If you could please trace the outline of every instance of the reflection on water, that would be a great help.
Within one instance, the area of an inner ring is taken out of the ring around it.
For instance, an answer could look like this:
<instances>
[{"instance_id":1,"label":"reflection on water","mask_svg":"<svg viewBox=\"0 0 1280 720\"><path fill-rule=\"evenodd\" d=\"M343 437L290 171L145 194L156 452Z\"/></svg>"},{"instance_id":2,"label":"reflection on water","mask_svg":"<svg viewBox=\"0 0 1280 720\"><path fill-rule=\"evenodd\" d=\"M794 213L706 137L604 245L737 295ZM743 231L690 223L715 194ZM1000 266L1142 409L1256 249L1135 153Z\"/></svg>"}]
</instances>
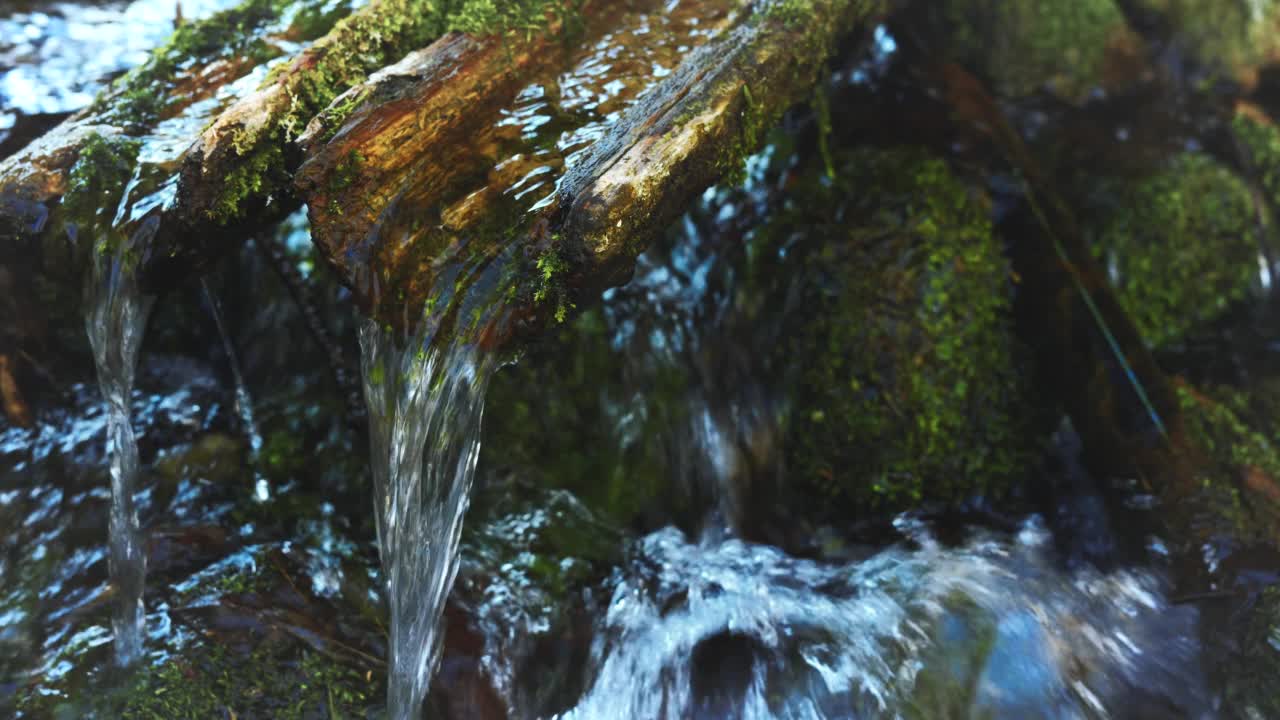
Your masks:
<instances>
[{"instance_id":1,"label":"reflection on water","mask_svg":"<svg viewBox=\"0 0 1280 720\"><path fill-rule=\"evenodd\" d=\"M100 3L52 2L22 3L8 12L0 8L0 117L15 111L25 114L51 114L73 112L88 105L111 77L145 61L151 49L161 44L170 34L179 18L194 20L237 4L235 0L135 0Z\"/></svg>"}]
</instances>

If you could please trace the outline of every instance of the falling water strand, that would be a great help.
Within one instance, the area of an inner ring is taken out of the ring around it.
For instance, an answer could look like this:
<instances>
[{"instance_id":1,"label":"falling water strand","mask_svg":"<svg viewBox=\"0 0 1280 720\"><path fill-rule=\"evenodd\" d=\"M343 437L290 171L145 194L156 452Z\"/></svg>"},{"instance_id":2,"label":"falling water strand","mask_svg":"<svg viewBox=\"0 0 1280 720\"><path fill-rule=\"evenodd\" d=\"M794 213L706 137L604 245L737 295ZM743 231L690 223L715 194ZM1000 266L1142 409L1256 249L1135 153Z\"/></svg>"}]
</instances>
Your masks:
<instances>
[{"instance_id":1,"label":"falling water strand","mask_svg":"<svg viewBox=\"0 0 1280 720\"><path fill-rule=\"evenodd\" d=\"M388 715L392 720L417 718L440 654L439 620L458 569L458 544L479 451L484 392L493 367L491 357L469 344L457 343L441 349L422 336L400 345L395 333L367 320L360 329L362 365L369 418L377 532L391 615L389 648Z\"/></svg>"},{"instance_id":2,"label":"falling water strand","mask_svg":"<svg viewBox=\"0 0 1280 720\"><path fill-rule=\"evenodd\" d=\"M235 399L236 409L250 444L250 460L257 467L263 443L254 415L252 399L245 384L233 343L227 330L219 306L206 281L202 277L201 286L220 336L235 385ZM255 498L262 503L270 498L270 484L255 468Z\"/></svg>"},{"instance_id":3,"label":"falling water strand","mask_svg":"<svg viewBox=\"0 0 1280 720\"><path fill-rule=\"evenodd\" d=\"M135 503L139 462L137 445L131 423L130 403L138 354L147 321L154 299L141 293L132 264L131 243L119 243L116 248L93 253L92 266L86 296L86 327L93 351L101 392L107 409L107 451L111 484L111 509L109 519L109 571L117 598L112 623L117 663L123 666L133 663L141 653L144 614L142 598L146 571L146 558Z\"/></svg>"}]
</instances>

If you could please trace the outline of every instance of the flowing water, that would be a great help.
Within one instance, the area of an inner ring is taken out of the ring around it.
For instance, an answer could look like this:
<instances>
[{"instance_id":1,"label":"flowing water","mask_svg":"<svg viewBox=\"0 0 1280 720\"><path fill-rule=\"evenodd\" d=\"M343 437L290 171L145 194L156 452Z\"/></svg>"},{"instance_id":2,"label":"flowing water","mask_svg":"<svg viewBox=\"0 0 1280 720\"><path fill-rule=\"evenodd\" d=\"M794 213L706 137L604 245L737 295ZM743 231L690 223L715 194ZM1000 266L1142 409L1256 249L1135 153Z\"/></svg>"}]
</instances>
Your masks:
<instances>
[{"instance_id":1,"label":"flowing water","mask_svg":"<svg viewBox=\"0 0 1280 720\"><path fill-rule=\"evenodd\" d=\"M390 610L388 710L392 720L406 720L417 717L440 656L439 621L458 569L458 547L478 457L485 388L492 369L492 360L472 345L459 343L442 351L431 346L431 336L401 343L394 333L369 320L360 329L362 364L369 418L371 458L379 550Z\"/></svg>"},{"instance_id":2,"label":"flowing water","mask_svg":"<svg viewBox=\"0 0 1280 720\"><path fill-rule=\"evenodd\" d=\"M135 503L139 471L138 447L131 421L130 406L139 351L154 298L144 295L140 290L130 255L145 238L134 237L132 241L94 253L87 297L86 327L92 348L100 387L108 413L107 442L111 484L111 507L109 527L110 570L117 606L112 622L117 663L123 666L135 662L141 654L144 619L143 596L146 572L146 554Z\"/></svg>"},{"instance_id":3,"label":"flowing water","mask_svg":"<svg viewBox=\"0 0 1280 720\"><path fill-rule=\"evenodd\" d=\"M1200 663L1196 610L1170 604L1161 574L1146 570L1064 573L1056 568L1045 529L1032 518L1014 538L978 530L962 545L944 548L921 530L916 542L880 551L860 561L824 563L790 557L773 547L732 540L721 543L691 542L671 528L640 540L633 563L619 574L592 653L594 682L582 701L562 717L597 720L614 717L677 718L1061 718L1132 717L1131 698L1144 697L1154 718L1176 709L1189 718L1214 717Z\"/></svg>"}]
</instances>

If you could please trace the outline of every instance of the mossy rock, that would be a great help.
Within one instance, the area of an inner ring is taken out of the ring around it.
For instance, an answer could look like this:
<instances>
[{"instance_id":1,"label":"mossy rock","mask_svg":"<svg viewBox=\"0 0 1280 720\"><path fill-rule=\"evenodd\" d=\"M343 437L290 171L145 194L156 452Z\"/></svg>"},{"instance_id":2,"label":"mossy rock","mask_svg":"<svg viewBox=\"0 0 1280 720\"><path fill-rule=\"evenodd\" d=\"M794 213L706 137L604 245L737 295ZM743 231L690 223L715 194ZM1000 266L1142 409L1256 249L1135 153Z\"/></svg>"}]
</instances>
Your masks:
<instances>
[{"instance_id":1,"label":"mossy rock","mask_svg":"<svg viewBox=\"0 0 1280 720\"><path fill-rule=\"evenodd\" d=\"M1093 232L1095 253L1109 271L1119 299L1148 343L1157 347L1176 340L1198 324L1213 318L1247 294L1257 274L1259 246L1255 205L1248 185L1224 166L1202 153L1187 153L1172 158L1165 169L1138 182L1120 181L1105 183L1100 194L1108 205L1100 214L1105 218Z\"/></svg>"},{"instance_id":2,"label":"mossy rock","mask_svg":"<svg viewBox=\"0 0 1280 720\"><path fill-rule=\"evenodd\" d=\"M1242 545L1273 542L1276 535L1275 523L1280 502L1280 404L1280 381L1273 379L1258 383L1247 391L1225 386L1198 388L1185 384L1178 385L1176 389L1191 448L1201 455L1197 463L1200 498L1198 519L1206 526L1201 529L1204 534L1225 538Z\"/></svg>"},{"instance_id":3,"label":"mossy rock","mask_svg":"<svg viewBox=\"0 0 1280 720\"><path fill-rule=\"evenodd\" d=\"M934 18L944 30L949 56L986 78L997 92L1008 97L1022 97L1046 88L1065 100L1084 100L1093 88L1104 85L1109 51L1132 44L1131 34L1123 16L1112 0L948 0L937 8Z\"/></svg>"},{"instance_id":4,"label":"mossy rock","mask_svg":"<svg viewBox=\"0 0 1280 720\"><path fill-rule=\"evenodd\" d=\"M1172 32L1174 47L1190 54L1198 66L1203 81L1210 81L1224 76L1246 80L1259 65L1273 59L1280 48L1280 4L1273 0L1130 0L1140 12L1160 18Z\"/></svg>"},{"instance_id":5,"label":"mossy rock","mask_svg":"<svg viewBox=\"0 0 1280 720\"><path fill-rule=\"evenodd\" d=\"M999 243L992 235L988 201L952 175L946 164L919 149L855 150L838 155L832 182L821 172L809 172L792 192L793 203L759 232L751 247L763 296L791 299L797 309L775 350L774 364L794 374L785 443L790 484L814 493L834 512L897 512L924 502L949 504L974 495L999 495L1022 469L1028 444L1022 432L1020 390L1010 323L1011 274ZM799 278L781 291L765 288L774 276ZM794 265L779 275L775 263Z\"/></svg>"}]
</instances>

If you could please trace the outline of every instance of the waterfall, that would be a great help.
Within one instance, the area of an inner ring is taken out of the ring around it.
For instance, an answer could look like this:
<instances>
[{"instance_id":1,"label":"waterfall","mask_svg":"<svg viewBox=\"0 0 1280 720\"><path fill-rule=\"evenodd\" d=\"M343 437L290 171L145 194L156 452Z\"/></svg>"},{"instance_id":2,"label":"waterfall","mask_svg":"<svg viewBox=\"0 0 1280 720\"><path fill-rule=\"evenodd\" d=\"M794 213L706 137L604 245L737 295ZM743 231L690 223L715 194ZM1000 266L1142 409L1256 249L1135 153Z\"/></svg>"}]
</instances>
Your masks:
<instances>
[{"instance_id":1,"label":"waterfall","mask_svg":"<svg viewBox=\"0 0 1280 720\"><path fill-rule=\"evenodd\" d=\"M388 716L394 720L417 718L440 654L439 621L458 569L461 530L480 447L480 431L485 387L494 367L492 356L461 340L435 348L430 333L422 333L405 342L397 342L397 333L367 319L360 329L362 366L369 419L377 533L391 615L389 649Z\"/></svg>"},{"instance_id":2,"label":"waterfall","mask_svg":"<svg viewBox=\"0 0 1280 720\"><path fill-rule=\"evenodd\" d=\"M138 449L131 423L130 403L138 354L154 298L142 294L135 272L136 250L152 228L145 227L128 242L119 242L93 252L86 296L86 325L108 418L107 451L111 481L111 509L109 519L109 572L117 597L112 623L117 664L129 666L141 655L144 619L143 596L146 570L145 548L135 504L139 466Z\"/></svg>"}]
</instances>

